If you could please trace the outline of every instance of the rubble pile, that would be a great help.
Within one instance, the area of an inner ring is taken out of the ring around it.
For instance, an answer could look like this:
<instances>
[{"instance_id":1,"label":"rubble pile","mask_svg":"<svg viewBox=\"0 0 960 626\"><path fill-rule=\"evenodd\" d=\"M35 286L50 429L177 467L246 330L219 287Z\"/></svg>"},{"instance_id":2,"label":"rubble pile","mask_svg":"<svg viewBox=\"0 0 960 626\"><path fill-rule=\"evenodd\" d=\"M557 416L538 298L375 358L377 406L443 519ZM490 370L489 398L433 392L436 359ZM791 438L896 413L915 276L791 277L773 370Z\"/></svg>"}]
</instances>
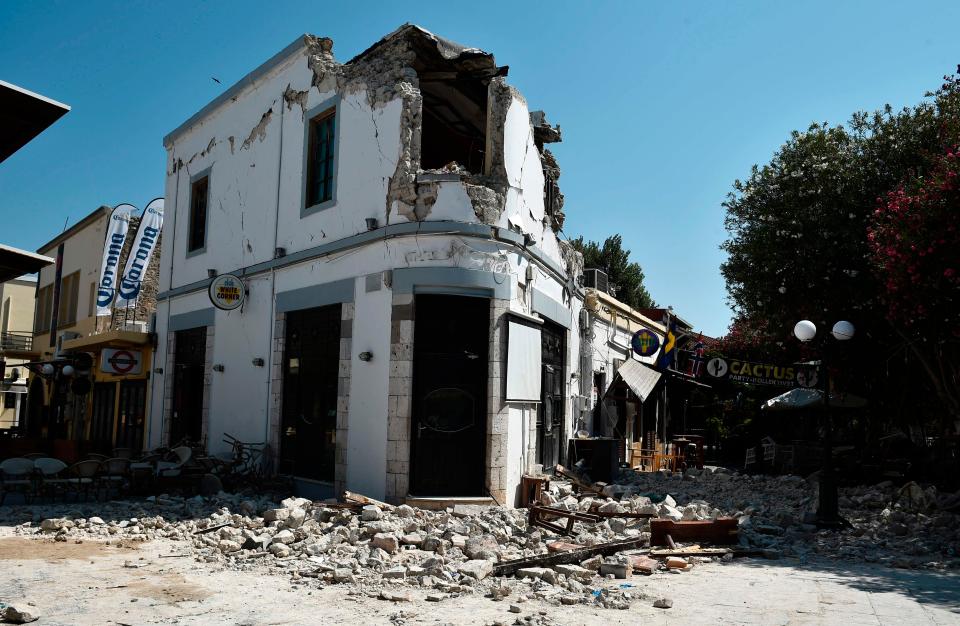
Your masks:
<instances>
[{"instance_id":1,"label":"rubble pile","mask_svg":"<svg viewBox=\"0 0 960 626\"><path fill-rule=\"evenodd\" d=\"M817 509L818 490L816 474L806 480L793 475L775 476L739 474L726 469L709 467L701 470L692 468L683 473L622 473L619 483L606 488L607 493L628 500L639 494L670 494L658 507L661 516L677 520L711 519L721 515L738 517L741 546L766 550L767 556L809 558L813 555L881 563L898 567L960 568L960 494L939 494L933 485L925 489L912 482L899 487L888 481L871 486L840 487L840 514L853 526L843 531L818 531L809 514Z\"/></svg>"},{"instance_id":2,"label":"rubble pile","mask_svg":"<svg viewBox=\"0 0 960 626\"><path fill-rule=\"evenodd\" d=\"M439 601L462 594L481 594L516 604L535 598L561 604L591 603L610 608L628 608L632 599L647 598L631 585L614 584L609 589L600 575L601 559L595 559L586 566L566 565L524 572L515 578L492 577L495 563L548 552L544 531L527 529L526 510L460 504L444 511L421 510L406 506L371 505L351 507L290 497L278 505L266 499L249 499L220 492L217 496L185 498L165 495L142 500L21 508L5 516L9 520L30 510L35 521L22 523L15 527L16 534L37 534L60 541L104 540L128 543L165 539L182 542L196 560L239 570L266 569L289 575L296 584L345 584L351 594L367 594L391 601L411 600L409 592L416 588L428 591L427 601ZM568 538L589 546L619 536L604 523ZM627 528L625 534L637 536L640 528Z\"/></svg>"},{"instance_id":3,"label":"rubble pile","mask_svg":"<svg viewBox=\"0 0 960 626\"><path fill-rule=\"evenodd\" d=\"M959 568L960 516L951 511L960 498L945 498L911 483L899 489L890 483L841 490L841 511L853 527L839 532L821 531L805 521L805 513L816 508L816 484L797 477L748 476L710 468L682 473L623 474L617 484L604 486L604 495L575 494L572 484L554 479L541 496L541 504L566 511L607 515L596 522L575 521L567 537L529 524L528 510L464 505L437 511L366 501L342 504L287 497L278 504L269 498L220 493L208 498L163 495L142 500L11 508L0 514L0 523L18 523L15 533L40 535L60 541L92 539L144 542L156 539L176 540L175 549L202 562L240 570L264 570L288 575L296 585L342 584L349 594L365 594L396 602L409 600L414 589L425 591L428 602L466 594L483 594L516 607L532 598L559 604L590 603L609 608L627 608L638 598L669 609L670 599L645 595L638 575L681 573L701 563L749 553L769 558L826 556L884 563L900 567ZM677 546L678 552L648 550L651 524L641 513L676 521L712 520L730 515L738 519L740 545L730 550ZM626 542L637 549L598 552L612 542ZM576 557L575 562L550 560L560 552ZM529 561L505 571L502 564L521 559Z\"/></svg>"}]
</instances>

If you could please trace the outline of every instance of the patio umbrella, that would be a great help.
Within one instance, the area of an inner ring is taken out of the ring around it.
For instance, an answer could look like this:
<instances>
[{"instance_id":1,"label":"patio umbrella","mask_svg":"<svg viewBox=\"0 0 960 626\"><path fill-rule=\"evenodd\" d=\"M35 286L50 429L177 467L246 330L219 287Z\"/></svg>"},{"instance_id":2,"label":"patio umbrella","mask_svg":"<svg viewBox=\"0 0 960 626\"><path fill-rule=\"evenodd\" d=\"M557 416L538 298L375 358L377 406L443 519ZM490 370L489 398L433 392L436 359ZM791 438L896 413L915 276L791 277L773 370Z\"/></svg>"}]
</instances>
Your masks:
<instances>
[{"instance_id":1,"label":"patio umbrella","mask_svg":"<svg viewBox=\"0 0 960 626\"><path fill-rule=\"evenodd\" d=\"M771 411L804 409L805 408L824 407L824 395L822 391L814 389L795 388L769 400L763 405L762 409ZM867 406L867 399L848 393L840 394L833 393L830 397L830 407L848 409L861 408Z\"/></svg>"}]
</instances>

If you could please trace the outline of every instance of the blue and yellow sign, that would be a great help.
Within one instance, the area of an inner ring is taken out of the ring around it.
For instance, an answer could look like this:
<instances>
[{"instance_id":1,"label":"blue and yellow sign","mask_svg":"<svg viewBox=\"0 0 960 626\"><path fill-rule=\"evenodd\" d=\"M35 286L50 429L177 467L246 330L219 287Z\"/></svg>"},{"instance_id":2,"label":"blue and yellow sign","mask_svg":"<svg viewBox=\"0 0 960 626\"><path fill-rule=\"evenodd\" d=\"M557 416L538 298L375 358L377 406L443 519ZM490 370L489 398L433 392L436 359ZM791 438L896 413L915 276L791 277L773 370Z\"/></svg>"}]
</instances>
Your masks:
<instances>
[{"instance_id":1,"label":"blue and yellow sign","mask_svg":"<svg viewBox=\"0 0 960 626\"><path fill-rule=\"evenodd\" d=\"M631 346L634 352L640 356L651 356L657 351L660 345L659 337L654 333L646 328L642 328L632 335Z\"/></svg>"}]
</instances>

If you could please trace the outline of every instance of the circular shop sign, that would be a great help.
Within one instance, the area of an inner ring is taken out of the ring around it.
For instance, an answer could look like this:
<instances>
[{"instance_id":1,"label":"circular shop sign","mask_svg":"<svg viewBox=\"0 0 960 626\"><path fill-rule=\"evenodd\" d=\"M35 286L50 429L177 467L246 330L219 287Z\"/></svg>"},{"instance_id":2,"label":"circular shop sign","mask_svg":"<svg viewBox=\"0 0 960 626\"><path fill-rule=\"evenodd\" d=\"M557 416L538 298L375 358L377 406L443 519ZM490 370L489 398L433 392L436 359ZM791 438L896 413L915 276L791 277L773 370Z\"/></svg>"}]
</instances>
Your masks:
<instances>
[{"instance_id":1,"label":"circular shop sign","mask_svg":"<svg viewBox=\"0 0 960 626\"><path fill-rule=\"evenodd\" d=\"M216 276L211 282L208 291L209 297L214 306L223 310L233 310L239 308L243 304L245 297L245 288L243 283L240 278L232 274L224 274Z\"/></svg>"},{"instance_id":2,"label":"circular shop sign","mask_svg":"<svg viewBox=\"0 0 960 626\"><path fill-rule=\"evenodd\" d=\"M118 350L108 359L108 363L110 364L114 371L120 374L124 374L129 372L137 365L137 360L131 352L124 350Z\"/></svg>"},{"instance_id":3,"label":"circular shop sign","mask_svg":"<svg viewBox=\"0 0 960 626\"><path fill-rule=\"evenodd\" d=\"M631 339L631 346L634 352L640 356L650 356L654 354L659 347L660 343L658 336L647 328L643 328L634 333Z\"/></svg>"},{"instance_id":4,"label":"circular shop sign","mask_svg":"<svg viewBox=\"0 0 960 626\"><path fill-rule=\"evenodd\" d=\"M723 358L712 358L707 364L707 372L712 376L718 378L724 377L728 371L728 364Z\"/></svg>"}]
</instances>

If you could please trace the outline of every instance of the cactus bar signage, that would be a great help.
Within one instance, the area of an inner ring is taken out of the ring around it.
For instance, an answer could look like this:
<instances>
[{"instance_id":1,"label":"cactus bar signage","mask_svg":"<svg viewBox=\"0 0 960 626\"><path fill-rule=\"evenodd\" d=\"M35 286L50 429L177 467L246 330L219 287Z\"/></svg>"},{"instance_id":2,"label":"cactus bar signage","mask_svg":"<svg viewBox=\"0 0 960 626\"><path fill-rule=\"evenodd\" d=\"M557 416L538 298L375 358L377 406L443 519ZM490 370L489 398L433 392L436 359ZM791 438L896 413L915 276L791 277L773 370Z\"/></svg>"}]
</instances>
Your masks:
<instances>
[{"instance_id":1,"label":"cactus bar signage","mask_svg":"<svg viewBox=\"0 0 960 626\"><path fill-rule=\"evenodd\" d=\"M245 296L245 287L240 278L232 274L222 274L213 279L210 284L208 293L211 301L217 308L224 310L233 310L239 308L243 304Z\"/></svg>"},{"instance_id":2,"label":"cactus bar signage","mask_svg":"<svg viewBox=\"0 0 960 626\"><path fill-rule=\"evenodd\" d=\"M707 363L706 370L710 377L742 383L782 387L809 386L810 373L801 367L750 362L732 359L718 358L711 358ZM815 372L812 375L815 381Z\"/></svg>"}]
</instances>

